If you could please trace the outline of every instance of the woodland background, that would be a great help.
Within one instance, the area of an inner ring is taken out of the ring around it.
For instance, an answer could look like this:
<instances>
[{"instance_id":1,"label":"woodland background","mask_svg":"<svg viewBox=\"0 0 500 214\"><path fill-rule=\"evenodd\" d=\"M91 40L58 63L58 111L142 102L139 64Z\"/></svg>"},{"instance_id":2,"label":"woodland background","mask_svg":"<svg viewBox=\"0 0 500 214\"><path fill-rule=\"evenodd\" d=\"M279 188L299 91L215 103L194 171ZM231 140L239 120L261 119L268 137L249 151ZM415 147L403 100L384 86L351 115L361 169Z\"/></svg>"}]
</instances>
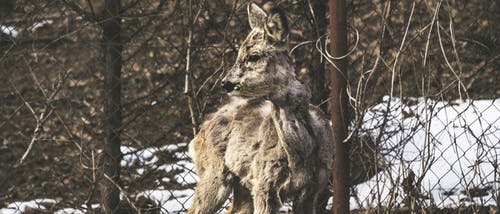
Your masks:
<instances>
[{"instance_id":1,"label":"woodland background","mask_svg":"<svg viewBox=\"0 0 500 214\"><path fill-rule=\"evenodd\" d=\"M105 1L101 0L60 1L0 0L0 209L16 201L28 201L39 198L52 198L58 202L45 206L45 212L85 205L87 210L102 199L103 192L99 190L99 181L104 180L104 185L113 186L103 175L102 170L118 170L111 180L117 181L120 189L113 188L127 196L123 207L150 212L164 211L152 199L138 194L159 187L166 190L193 188L194 183L177 179L182 169L166 170L139 160L120 165L117 159L147 148L175 147L177 151L184 151L194 132L205 116L216 109L227 98L219 86L222 77L235 60L239 44L249 31L246 10L248 1L144 0ZM477 0L410 0L406 1L384 0L349 0L348 4L349 62L348 78L352 118L362 118L367 109L382 101L384 96L391 95L411 103L410 97L421 97L452 104L460 100L491 99L499 117L500 73L500 6L497 1ZM292 30L290 37L291 57L300 80L309 86L313 95L313 103L326 110L328 95L327 81L331 67L328 56L327 1L313 0L283 0L274 2L286 12ZM158 149L156 165L175 164L189 158L167 150ZM116 145L120 145L132 148L125 154L116 154ZM110 115L118 116L120 121L109 121ZM118 58L106 58L114 53ZM499 126L493 131L498 134ZM256 0L259 5L266 3Z\"/></svg>"}]
</instances>

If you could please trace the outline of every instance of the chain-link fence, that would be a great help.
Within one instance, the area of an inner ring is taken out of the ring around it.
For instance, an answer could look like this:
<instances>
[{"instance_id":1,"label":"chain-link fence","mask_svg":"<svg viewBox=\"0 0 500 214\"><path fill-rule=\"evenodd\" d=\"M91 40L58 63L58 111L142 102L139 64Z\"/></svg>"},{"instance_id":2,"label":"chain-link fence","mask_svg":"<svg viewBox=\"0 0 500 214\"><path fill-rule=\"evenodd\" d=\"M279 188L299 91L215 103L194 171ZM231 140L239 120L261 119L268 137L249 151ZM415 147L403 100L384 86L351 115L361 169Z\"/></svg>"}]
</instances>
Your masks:
<instances>
[{"instance_id":1,"label":"chain-link fence","mask_svg":"<svg viewBox=\"0 0 500 214\"><path fill-rule=\"evenodd\" d=\"M246 12L247 1L144 1L122 0L119 16L121 56L119 85L109 85L107 74L113 70L107 57L108 41L104 36L107 29L109 1L100 0L80 1L7 1L0 2L0 213L46 212L69 213L100 212L99 180L110 178L120 193L121 212L166 213L183 213L190 205L197 178L187 151L187 146L199 124L227 98L219 87L221 78L234 61L239 44L249 31ZM351 209L363 212L498 212L500 201L500 108L498 71L500 67L500 31L496 23L500 15L498 3L480 0L466 1L424 1L356 0L348 2L350 51L349 92L353 118L350 130L355 155L368 156L371 177L351 189ZM286 12L290 25L290 54L299 78L311 88L314 104L326 109L328 98L326 77L331 66L328 54L326 1L285 1L274 2ZM108 98L114 96L107 89L120 88L120 125L110 133L118 133L120 141L119 181L100 173L108 150L102 146L108 142ZM288 205L282 208L283 213L290 209ZM355 166L368 163L350 163Z\"/></svg>"},{"instance_id":2,"label":"chain-link fence","mask_svg":"<svg viewBox=\"0 0 500 214\"><path fill-rule=\"evenodd\" d=\"M469 100L453 103L418 98L402 99L385 97L383 101L370 109L365 116L362 131L366 134L377 139L379 151L383 155L384 169L366 183L353 187L352 207L358 208L379 207L390 209L404 207L409 210L427 210L432 211L437 208L451 208L470 209L476 213L485 209L489 210L489 206L497 207L499 195L498 184L500 171L498 167L500 142L498 138L498 128L499 120L498 113L500 100Z\"/></svg>"}]
</instances>

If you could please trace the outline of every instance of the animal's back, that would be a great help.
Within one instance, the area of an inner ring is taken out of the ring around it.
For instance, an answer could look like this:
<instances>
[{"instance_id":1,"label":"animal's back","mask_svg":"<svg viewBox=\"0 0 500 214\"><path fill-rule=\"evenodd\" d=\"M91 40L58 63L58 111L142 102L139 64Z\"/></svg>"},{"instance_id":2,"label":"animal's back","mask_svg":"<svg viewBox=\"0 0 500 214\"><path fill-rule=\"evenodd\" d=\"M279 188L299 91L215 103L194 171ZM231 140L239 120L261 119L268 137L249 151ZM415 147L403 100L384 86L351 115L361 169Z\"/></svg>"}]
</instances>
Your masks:
<instances>
[{"instance_id":1,"label":"animal's back","mask_svg":"<svg viewBox=\"0 0 500 214\"><path fill-rule=\"evenodd\" d=\"M259 180L273 179L277 180L276 186L281 191L276 194L289 196L309 185L311 179L317 181L322 185L326 184L329 177L333 156L333 149L331 131L328 121L318 108L310 106L304 122L310 125L308 136L303 145L289 145L299 149L299 157L290 157L288 145L280 142L276 125L273 121L272 114L275 113L271 102L261 98L253 99L246 99L233 97L231 101L215 113L202 125L201 131L189 146L197 147L195 161L200 161L196 166L201 166L215 156L221 160L228 171L227 175L229 179L237 178L244 187L251 191L254 187L259 185ZM203 174L203 167L196 171Z\"/></svg>"}]
</instances>

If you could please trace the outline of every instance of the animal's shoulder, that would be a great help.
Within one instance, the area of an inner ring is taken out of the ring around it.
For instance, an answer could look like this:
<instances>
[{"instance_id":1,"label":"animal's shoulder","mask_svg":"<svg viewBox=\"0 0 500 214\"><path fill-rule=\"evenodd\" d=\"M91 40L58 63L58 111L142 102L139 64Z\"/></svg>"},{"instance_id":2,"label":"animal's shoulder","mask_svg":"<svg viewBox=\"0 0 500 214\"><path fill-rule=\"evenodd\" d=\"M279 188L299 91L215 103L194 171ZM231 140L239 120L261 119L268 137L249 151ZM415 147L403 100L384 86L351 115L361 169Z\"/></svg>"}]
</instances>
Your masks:
<instances>
[{"instance_id":1,"label":"animal's shoulder","mask_svg":"<svg viewBox=\"0 0 500 214\"><path fill-rule=\"evenodd\" d=\"M235 120L259 120L262 118L269 117L271 113L272 106L271 102L262 98L257 98L249 100L246 104L241 106L237 111L235 115Z\"/></svg>"},{"instance_id":2,"label":"animal's shoulder","mask_svg":"<svg viewBox=\"0 0 500 214\"><path fill-rule=\"evenodd\" d=\"M258 127L261 125L265 118L270 118L272 104L270 102L263 99L246 99L238 97L231 97L230 101L226 104L222 106L215 112L209 115L201 126L200 131L196 138L196 139L200 139L200 143L217 148L221 153L225 153L228 141L228 139L242 133L240 132L243 131L246 133L255 132L259 130L252 127Z\"/></svg>"},{"instance_id":3,"label":"animal's shoulder","mask_svg":"<svg viewBox=\"0 0 500 214\"><path fill-rule=\"evenodd\" d=\"M231 97L229 102L222 106L215 112L209 115L205 120L202 126L202 129L212 128L216 124L221 124L226 125L233 121L245 121L258 120L261 118L268 117L271 113L272 106L271 102L263 99L264 98L247 99L239 97Z\"/></svg>"},{"instance_id":4,"label":"animal's shoulder","mask_svg":"<svg viewBox=\"0 0 500 214\"><path fill-rule=\"evenodd\" d=\"M228 119L233 117L234 115L238 110L238 109L247 104L248 100L246 99L241 98L237 97L231 97L229 101L225 104L220 107L219 107L217 111L208 115L205 119L205 121L201 127L206 126L211 123L215 120L220 120L220 118L226 118Z\"/></svg>"}]
</instances>

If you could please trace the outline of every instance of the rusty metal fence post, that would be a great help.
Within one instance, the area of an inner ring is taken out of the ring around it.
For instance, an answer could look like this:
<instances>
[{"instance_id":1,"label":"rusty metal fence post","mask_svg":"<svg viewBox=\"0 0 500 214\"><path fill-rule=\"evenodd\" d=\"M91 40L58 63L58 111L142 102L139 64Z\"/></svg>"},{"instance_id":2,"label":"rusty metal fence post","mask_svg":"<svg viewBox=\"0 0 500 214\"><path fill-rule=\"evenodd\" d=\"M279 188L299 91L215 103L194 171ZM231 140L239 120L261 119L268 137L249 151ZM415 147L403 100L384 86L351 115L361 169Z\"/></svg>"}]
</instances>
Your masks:
<instances>
[{"instance_id":1,"label":"rusty metal fence post","mask_svg":"<svg viewBox=\"0 0 500 214\"><path fill-rule=\"evenodd\" d=\"M330 21L329 34L331 50L333 58L334 67L331 73L330 109L335 145L335 155L333 175L333 213L341 214L349 212L349 188L348 184L349 174L349 162L348 158L349 150L349 144L344 141L347 135L347 125L348 121L347 106L347 95L346 91L347 81L347 58L343 57L347 52L346 15L345 0L329 0L329 23Z\"/></svg>"}]
</instances>

